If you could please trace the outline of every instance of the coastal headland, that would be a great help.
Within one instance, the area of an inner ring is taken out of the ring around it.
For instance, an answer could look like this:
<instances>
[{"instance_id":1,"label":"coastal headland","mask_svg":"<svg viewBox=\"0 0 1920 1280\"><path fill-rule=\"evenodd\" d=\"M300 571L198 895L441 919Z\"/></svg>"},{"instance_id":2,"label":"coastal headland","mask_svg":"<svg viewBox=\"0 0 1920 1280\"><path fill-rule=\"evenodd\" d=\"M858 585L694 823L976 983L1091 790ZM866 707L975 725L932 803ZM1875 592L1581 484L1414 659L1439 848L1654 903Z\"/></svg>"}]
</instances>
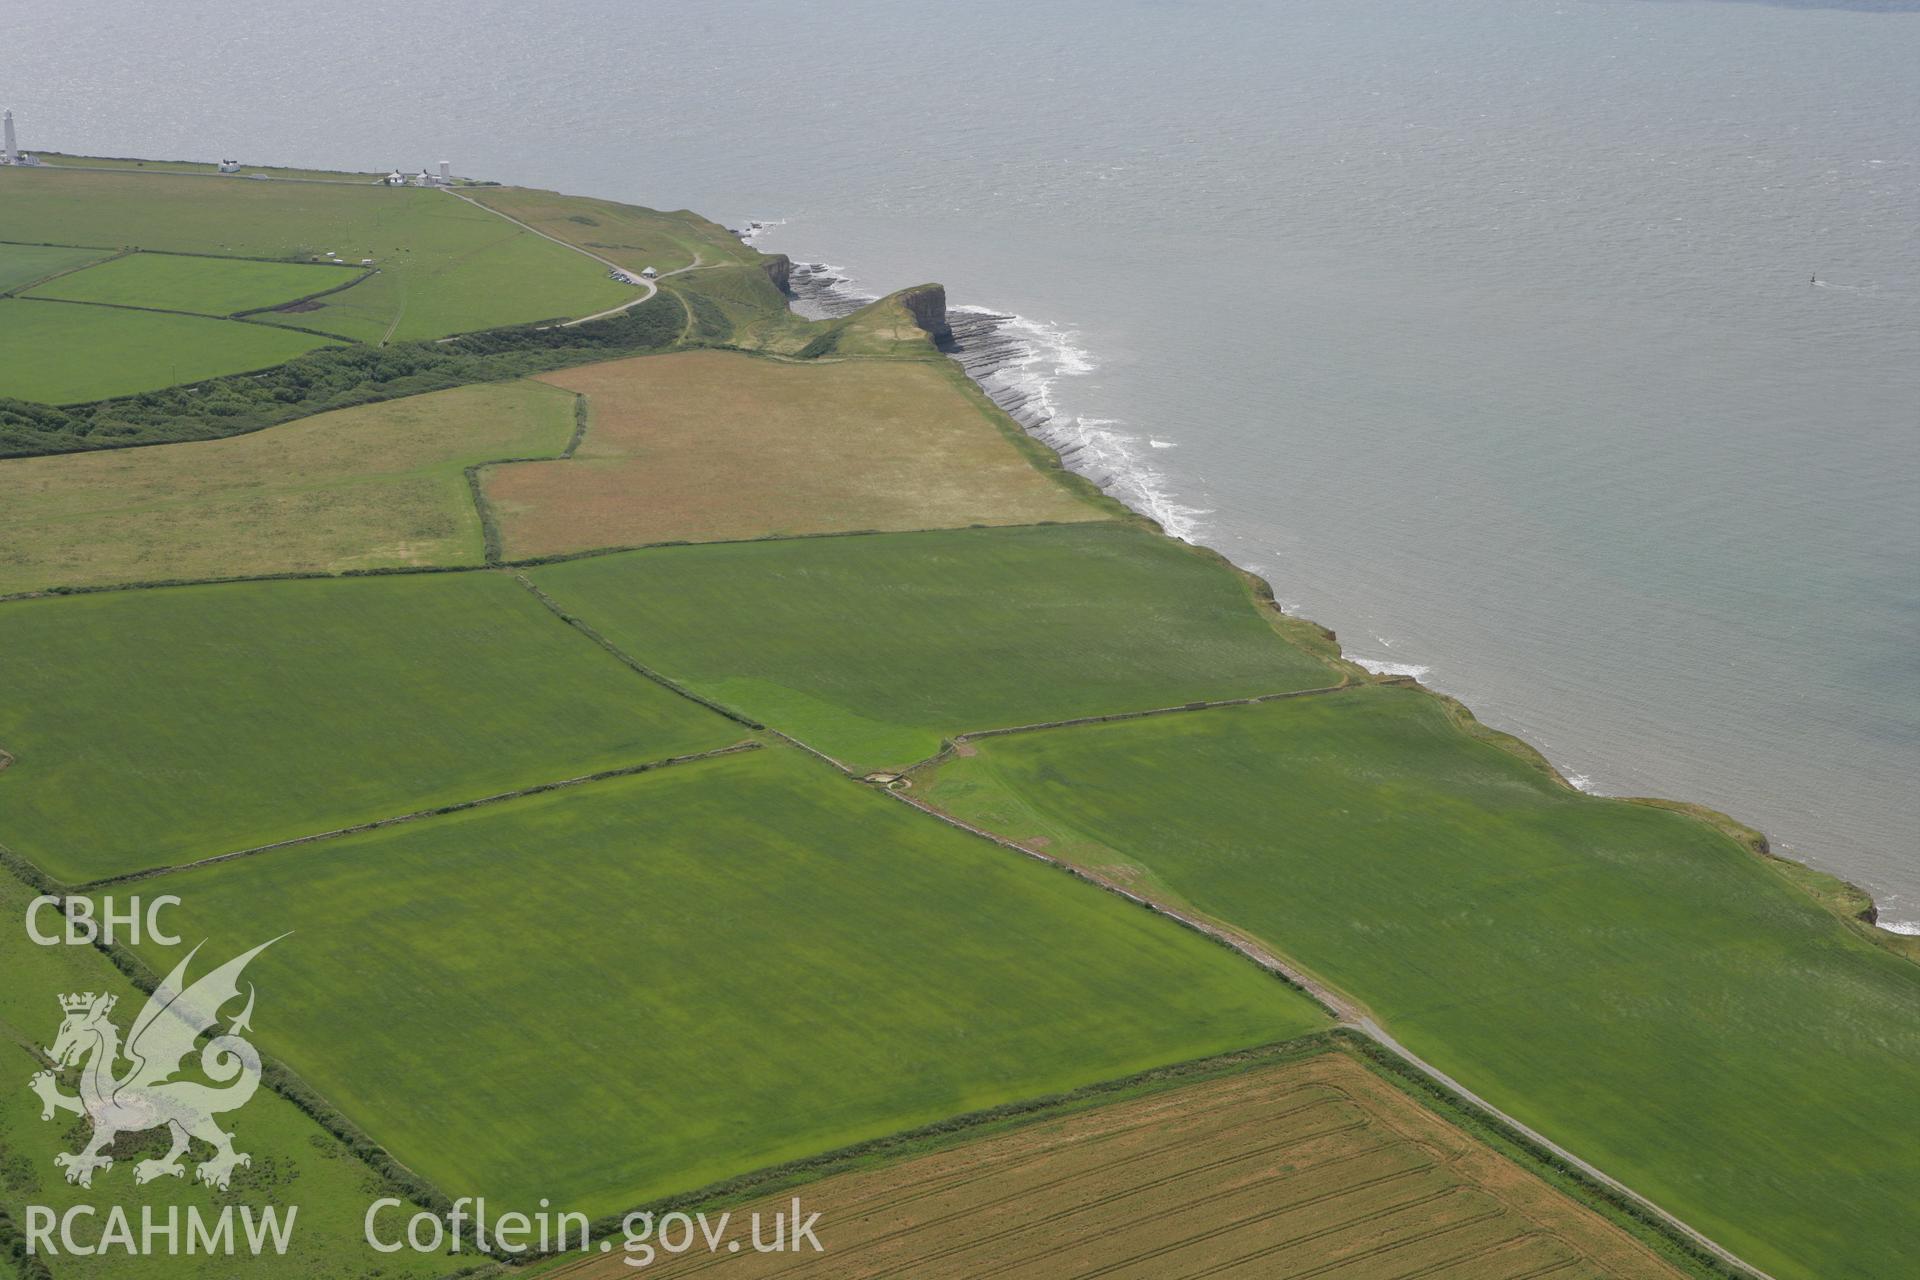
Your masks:
<instances>
[{"instance_id":1,"label":"coastal headland","mask_svg":"<svg viewBox=\"0 0 1920 1280\"><path fill-rule=\"evenodd\" d=\"M940 286L920 285L820 321L790 307L795 267L697 214L490 184L404 188L345 173L223 178L166 165L56 158L0 174L0 329L0 482L0 900L142 888L179 895L180 934L239 942L294 931L257 963L271 1099L256 1190L302 1186L312 1246L287 1275L350 1275L359 1232L352 1170L429 1212L476 1194L522 1209L547 1198L609 1221L634 1208L745 1205L802 1186L861 1219L857 1266L960 1276L1083 1250L1091 1267L1170 1257L1257 1274L1395 1275L1442 1262L1470 1275L1894 1276L1910 1263L1920 1161L1903 1137L1920 1091L1920 942L1877 931L1865 894L1770 853L1762 835L1700 807L1588 796L1451 698L1346 661L1329 633L1276 607L1268 584L1121 505L1067 467L965 376ZM24 1081L56 990L151 988L178 958L155 941L48 956L4 930L0 1025ZM67 1200L30 1093L0 1093L0 1237L14 1243L23 1205ZM886 1187L958 1188L952 1212L978 1214L1010 1167L1046 1170L1008 1231L926 1236L930 1204ZM1194 1217L1192 1231L1118 1237L1097 1204ZM1177 1137L1164 1179L1144 1171L1154 1125ZM453 1270L410 1255L398 1275Z\"/></svg>"}]
</instances>

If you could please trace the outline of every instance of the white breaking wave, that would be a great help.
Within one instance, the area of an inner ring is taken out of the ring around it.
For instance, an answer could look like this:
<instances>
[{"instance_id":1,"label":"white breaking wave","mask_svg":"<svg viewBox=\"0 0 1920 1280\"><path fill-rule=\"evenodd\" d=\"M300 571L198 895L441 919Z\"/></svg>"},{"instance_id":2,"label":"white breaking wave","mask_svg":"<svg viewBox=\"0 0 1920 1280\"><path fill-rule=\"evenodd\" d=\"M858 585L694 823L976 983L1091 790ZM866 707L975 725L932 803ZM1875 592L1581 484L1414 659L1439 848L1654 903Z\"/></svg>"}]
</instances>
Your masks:
<instances>
[{"instance_id":1,"label":"white breaking wave","mask_svg":"<svg viewBox=\"0 0 1920 1280\"><path fill-rule=\"evenodd\" d=\"M1346 655L1350 661L1377 675L1400 676L1422 679L1433 669L1428 665L1376 660L1350 655Z\"/></svg>"},{"instance_id":2,"label":"white breaking wave","mask_svg":"<svg viewBox=\"0 0 1920 1280\"><path fill-rule=\"evenodd\" d=\"M948 310L957 320L961 361L983 389L1030 433L1055 449L1069 468L1095 482L1104 492L1158 522L1169 535L1193 543L1209 510L1178 501L1169 477L1146 460L1153 449L1174 447L1127 430L1121 419L1063 413L1055 396L1063 379L1088 376L1099 368L1093 354L1079 344L1079 332L1061 325L973 306L954 306ZM969 348L978 346L980 354L971 360Z\"/></svg>"},{"instance_id":3,"label":"white breaking wave","mask_svg":"<svg viewBox=\"0 0 1920 1280\"><path fill-rule=\"evenodd\" d=\"M787 219L766 220L753 220L746 223L744 227L734 232L745 244L752 245L765 234L787 224Z\"/></svg>"},{"instance_id":4,"label":"white breaking wave","mask_svg":"<svg viewBox=\"0 0 1920 1280\"><path fill-rule=\"evenodd\" d=\"M1894 920L1883 920L1879 921L1877 927L1892 933L1907 936L1920 936L1920 921Z\"/></svg>"},{"instance_id":5,"label":"white breaking wave","mask_svg":"<svg viewBox=\"0 0 1920 1280\"><path fill-rule=\"evenodd\" d=\"M1592 788L1592 778L1588 775L1577 773L1568 773L1563 776L1571 786L1583 792L1590 792Z\"/></svg>"}]
</instances>

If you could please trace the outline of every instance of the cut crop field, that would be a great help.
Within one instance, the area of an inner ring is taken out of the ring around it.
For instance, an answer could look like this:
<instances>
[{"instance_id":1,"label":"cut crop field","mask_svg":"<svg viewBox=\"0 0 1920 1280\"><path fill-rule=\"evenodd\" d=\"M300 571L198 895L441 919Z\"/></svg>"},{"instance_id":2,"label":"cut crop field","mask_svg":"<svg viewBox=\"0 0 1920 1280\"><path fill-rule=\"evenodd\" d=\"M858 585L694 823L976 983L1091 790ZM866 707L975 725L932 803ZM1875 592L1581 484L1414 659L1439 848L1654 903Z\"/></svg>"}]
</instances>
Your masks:
<instances>
[{"instance_id":1,"label":"cut crop field","mask_svg":"<svg viewBox=\"0 0 1920 1280\"><path fill-rule=\"evenodd\" d=\"M108 250L56 246L0 243L0 292L16 290L59 272L71 271L110 255Z\"/></svg>"},{"instance_id":2,"label":"cut crop field","mask_svg":"<svg viewBox=\"0 0 1920 1280\"><path fill-rule=\"evenodd\" d=\"M990 405L962 386L949 362L791 364L726 352L690 352L628 359L543 375L542 380L589 397L590 427L571 460L522 464L490 470L484 488L499 515L506 556L514 558L672 541L710 541L784 534L1097 520L1111 513L1075 487Z\"/></svg>"},{"instance_id":3,"label":"cut crop field","mask_svg":"<svg viewBox=\"0 0 1920 1280\"><path fill-rule=\"evenodd\" d=\"M711 697L858 767L901 766L932 755L947 735L997 727L1332 685L1342 678L1333 667L1280 638L1243 581L1218 559L1134 527L1094 524L813 539L656 549L547 565L529 574L540 587L639 660Z\"/></svg>"},{"instance_id":4,"label":"cut crop field","mask_svg":"<svg viewBox=\"0 0 1920 1280\"><path fill-rule=\"evenodd\" d=\"M198 379L271 367L329 343L326 338L262 324L62 302L0 298L0 396L60 405L135 393Z\"/></svg>"},{"instance_id":5,"label":"cut crop field","mask_svg":"<svg viewBox=\"0 0 1920 1280\"><path fill-rule=\"evenodd\" d=\"M365 1275L362 1219L367 1204L380 1194L406 1197L290 1103L263 1088L240 1112L220 1119L253 1163L236 1171L230 1190L216 1195L189 1180L164 1177L140 1186L133 1181L138 1160L163 1156L167 1143L157 1130L121 1138L115 1146L115 1166L98 1174L91 1190L66 1183L53 1155L80 1149L88 1129L67 1113L43 1122L41 1099L25 1085L29 1077L48 1066L39 1049L54 1042L63 1014L58 997L79 992L113 993L120 1001L113 1020L125 1030L147 1000L101 953L88 946L41 947L30 942L21 923L34 892L0 870L0 970L6 977L0 984L0 1205L18 1228L24 1225L26 1204L47 1206L62 1214L75 1205L121 1204L137 1224L141 1206L151 1206L162 1222L169 1207L217 1212L219 1205L238 1202L260 1207L298 1205L297 1225L286 1256L274 1259L274 1275L292 1280L356 1280ZM91 1279L257 1276L262 1263L253 1257L139 1257L116 1249L104 1256L61 1255L50 1262L59 1280ZM444 1276L445 1261L432 1255L406 1254L383 1260L383 1276ZM189 1168L213 1152L196 1142L185 1156ZM75 1072L66 1072L59 1087L66 1096L76 1093ZM89 1229L84 1221L75 1231L84 1241Z\"/></svg>"},{"instance_id":6,"label":"cut crop field","mask_svg":"<svg viewBox=\"0 0 1920 1280\"><path fill-rule=\"evenodd\" d=\"M243 436L147 448L0 461L0 595L51 587L427 565L480 564L484 533L463 468L498 458L555 455L564 449L575 426L573 395L535 382L519 381L466 387L323 414Z\"/></svg>"},{"instance_id":7,"label":"cut crop field","mask_svg":"<svg viewBox=\"0 0 1920 1280\"><path fill-rule=\"evenodd\" d=\"M1855 935L1758 857L1705 823L1666 809L1583 796L1554 782L1537 764L1465 731L1442 701L1413 688L1371 687L1252 707L987 739L938 770L925 797L970 821L1082 863L1135 868L1180 900L1245 931L1362 1001L1414 1052L1777 1277L1892 1276L1911 1269L1913 1205L1920 1202L1920 1149L1907 1140L1920 1094L1920 969Z\"/></svg>"},{"instance_id":8,"label":"cut crop field","mask_svg":"<svg viewBox=\"0 0 1920 1280\"><path fill-rule=\"evenodd\" d=\"M0 841L60 880L79 882L198 858L731 743L744 736L739 726L638 676L499 574L472 572L171 588L0 603L0 747L16 758L0 775Z\"/></svg>"},{"instance_id":9,"label":"cut crop field","mask_svg":"<svg viewBox=\"0 0 1920 1280\"><path fill-rule=\"evenodd\" d=\"M1045 1280L1097 1276L1215 1276L1265 1280L1326 1275L1345 1280L1404 1280L1417 1275L1469 1280L1520 1280L1550 1274L1568 1280L1677 1280L1682 1274L1619 1229L1462 1134L1340 1052L1328 1052L1131 1097L879 1168L833 1176L798 1189L807 1213L819 1212L823 1254L662 1254L649 1270L667 1276L711 1274L726 1280L801 1275L851 1280L909 1275L926 1280L971 1280L983 1276ZM556 1280L613 1280L634 1270L619 1253L574 1262L547 1273ZM787 1210L790 1194L732 1209L737 1223Z\"/></svg>"},{"instance_id":10,"label":"cut crop field","mask_svg":"<svg viewBox=\"0 0 1920 1280\"><path fill-rule=\"evenodd\" d=\"M485 1193L497 1206L530 1209L537 1197L596 1216L733 1175L985 1108L1213 1053L1286 1039L1327 1025L1316 1005L1232 952L1081 881L927 817L790 748L772 746L168 875L151 884L181 897L180 932L241 947L295 929L248 970L262 994L261 1041L409 1166L450 1194ZM147 947L148 964L165 971L167 949Z\"/></svg>"},{"instance_id":11,"label":"cut crop field","mask_svg":"<svg viewBox=\"0 0 1920 1280\"><path fill-rule=\"evenodd\" d=\"M362 276L361 269L310 263L275 262L178 254L135 253L71 273L27 291L23 296L197 313L216 317L273 306L344 285Z\"/></svg>"},{"instance_id":12,"label":"cut crop field","mask_svg":"<svg viewBox=\"0 0 1920 1280\"><path fill-rule=\"evenodd\" d=\"M210 180L199 176L148 171L98 172L25 168L0 171L0 240L111 246L304 262L331 251L350 264L373 258L379 274L288 321L360 341L438 337L456 332L594 313L633 297L633 289L610 281L600 264L442 191L339 183Z\"/></svg>"}]
</instances>

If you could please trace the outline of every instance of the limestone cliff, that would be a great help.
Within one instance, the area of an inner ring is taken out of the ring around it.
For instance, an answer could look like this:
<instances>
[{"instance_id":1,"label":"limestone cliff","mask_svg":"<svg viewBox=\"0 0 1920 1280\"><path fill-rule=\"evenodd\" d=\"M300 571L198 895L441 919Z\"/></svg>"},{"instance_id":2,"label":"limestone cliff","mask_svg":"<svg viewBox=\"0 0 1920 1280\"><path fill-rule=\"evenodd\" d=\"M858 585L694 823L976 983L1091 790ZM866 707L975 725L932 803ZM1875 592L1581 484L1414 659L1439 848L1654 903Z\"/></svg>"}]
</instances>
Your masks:
<instances>
[{"instance_id":1,"label":"limestone cliff","mask_svg":"<svg viewBox=\"0 0 1920 1280\"><path fill-rule=\"evenodd\" d=\"M894 296L919 327L939 341L950 340L952 333L947 317L945 289L941 284L926 284L902 291Z\"/></svg>"},{"instance_id":2,"label":"limestone cliff","mask_svg":"<svg viewBox=\"0 0 1920 1280\"><path fill-rule=\"evenodd\" d=\"M763 254L761 265L775 286L782 294L791 295L790 283L792 263L787 254Z\"/></svg>"}]
</instances>

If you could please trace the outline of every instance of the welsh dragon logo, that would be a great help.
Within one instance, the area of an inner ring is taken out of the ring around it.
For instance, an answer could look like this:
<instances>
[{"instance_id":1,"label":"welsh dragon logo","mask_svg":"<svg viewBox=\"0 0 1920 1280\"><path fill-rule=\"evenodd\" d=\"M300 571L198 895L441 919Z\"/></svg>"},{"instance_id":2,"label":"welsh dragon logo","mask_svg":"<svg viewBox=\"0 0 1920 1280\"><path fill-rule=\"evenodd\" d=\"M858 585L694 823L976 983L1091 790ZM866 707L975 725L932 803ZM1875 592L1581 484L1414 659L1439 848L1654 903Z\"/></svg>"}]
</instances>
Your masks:
<instances>
[{"instance_id":1,"label":"welsh dragon logo","mask_svg":"<svg viewBox=\"0 0 1920 1280\"><path fill-rule=\"evenodd\" d=\"M81 1065L77 1096L60 1093L55 1071L40 1071L29 1082L43 1102L42 1121L62 1110L89 1118L93 1135L78 1153L55 1155L68 1181L88 1188L96 1170L109 1170L114 1162L109 1152L119 1135L167 1127L172 1146L163 1158L139 1161L134 1181L143 1184L161 1176L184 1177L182 1158L193 1138L210 1145L216 1154L195 1167L195 1181L225 1191L236 1168L250 1164L250 1156L234 1149L233 1135L220 1129L213 1117L242 1107L257 1090L261 1069L258 1051L239 1034L250 1029L255 993L248 983L246 1005L223 1034L216 1034L200 1049L200 1070L220 1087L174 1078L203 1034L215 1028L221 1008L240 996L239 978L246 965L277 938L244 953L186 987L186 972L200 946L196 946L156 989L133 1024L123 1047L118 1029L109 1018L118 998L89 992L60 996L64 1019L49 1055L59 1069ZM123 1056L129 1064L123 1074L115 1071Z\"/></svg>"}]
</instances>

